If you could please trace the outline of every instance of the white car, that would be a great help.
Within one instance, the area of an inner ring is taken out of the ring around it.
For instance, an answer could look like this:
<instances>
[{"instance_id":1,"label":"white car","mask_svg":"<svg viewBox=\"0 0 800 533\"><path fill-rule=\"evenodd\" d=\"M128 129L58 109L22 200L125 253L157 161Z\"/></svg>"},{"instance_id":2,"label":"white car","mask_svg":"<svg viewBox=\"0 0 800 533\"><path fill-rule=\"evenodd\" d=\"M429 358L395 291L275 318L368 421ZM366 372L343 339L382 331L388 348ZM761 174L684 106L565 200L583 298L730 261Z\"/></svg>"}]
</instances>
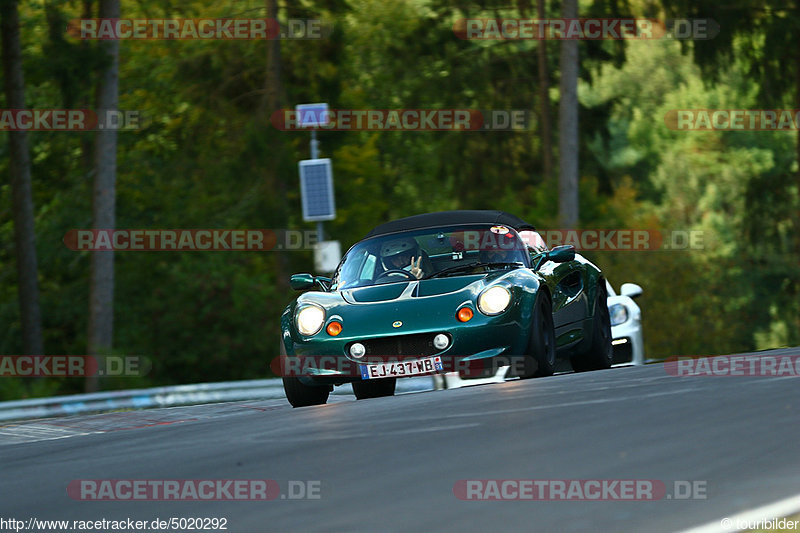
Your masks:
<instances>
[{"instance_id":1,"label":"white car","mask_svg":"<svg viewBox=\"0 0 800 533\"><path fill-rule=\"evenodd\" d=\"M613 365L624 364L643 365L645 361L640 308L633 300L644 292L642 287L633 283L624 283L620 288L621 295L617 295L610 283L606 280L607 294L607 302L611 322L612 342L614 352ZM434 375L434 389L448 389L466 386L505 382L508 367L500 367L494 376L464 379L456 372L451 372L441 375Z\"/></svg>"},{"instance_id":2,"label":"white car","mask_svg":"<svg viewBox=\"0 0 800 533\"><path fill-rule=\"evenodd\" d=\"M613 364L628 363L642 366L645 362L641 318L641 311L634 299L642 294L643 290L639 285L632 283L625 283L620 286L620 295L616 294L610 283L606 282L608 296L607 301L611 323L612 341L614 352Z\"/></svg>"}]
</instances>

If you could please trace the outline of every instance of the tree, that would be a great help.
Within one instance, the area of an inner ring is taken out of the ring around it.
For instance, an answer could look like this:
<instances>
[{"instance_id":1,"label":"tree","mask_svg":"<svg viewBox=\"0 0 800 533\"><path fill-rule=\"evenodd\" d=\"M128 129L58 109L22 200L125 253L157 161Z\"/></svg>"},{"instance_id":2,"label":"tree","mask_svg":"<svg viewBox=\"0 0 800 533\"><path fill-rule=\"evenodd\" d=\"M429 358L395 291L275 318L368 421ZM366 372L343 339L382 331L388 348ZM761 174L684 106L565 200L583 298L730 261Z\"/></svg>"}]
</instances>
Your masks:
<instances>
[{"instance_id":1,"label":"tree","mask_svg":"<svg viewBox=\"0 0 800 533\"><path fill-rule=\"evenodd\" d=\"M281 44L279 24L279 8L277 0L266 0L266 16L278 29L279 34L266 43L267 48L264 90L259 105L259 111L255 116L260 123L256 129L261 132L266 129L265 135L262 139L267 140L266 144L273 147L279 147L280 143L270 138L275 135L275 131L269 131L269 123L271 114L283 108L285 100L281 74ZM277 198L285 198L287 193L287 186L286 179L279 174L279 165L278 161L283 155L283 151L279 149L264 152L264 162L262 169L271 189L277 190ZM285 251L277 251L275 259L278 286L283 290L288 290L288 258ZM286 224L288 217L288 207L285 202L279 202L275 209L280 224Z\"/></svg>"},{"instance_id":2,"label":"tree","mask_svg":"<svg viewBox=\"0 0 800 533\"><path fill-rule=\"evenodd\" d=\"M543 173L545 181L549 181L552 177L553 158L552 149L552 126L551 122L549 93L550 83L548 71L546 41L539 41L537 48L538 71L540 110L542 145ZM537 17L540 19L545 19L545 4L544 0L537 0Z\"/></svg>"},{"instance_id":3,"label":"tree","mask_svg":"<svg viewBox=\"0 0 800 533\"><path fill-rule=\"evenodd\" d=\"M559 222L564 229L574 227L579 221L578 174L579 169L578 158L578 103L577 88L579 65L578 40L565 40L561 43L560 66L561 72L559 114ZM562 0L562 18L578 18L577 0Z\"/></svg>"},{"instance_id":4,"label":"tree","mask_svg":"<svg viewBox=\"0 0 800 533\"><path fill-rule=\"evenodd\" d=\"M114 251L95 251L91 256L89 307L88 350L90 355L98 355L109 354L113 341ZM97 132L94 156L93 221L93 228L111 230L115 225L117 134L115 130L107 128ZM100 46L104 50L107 63L101 74L97 95L97 113L101 121L118 108L119 41L113 39L102 42ZM119 0L100 0L100 18L119 18L120 14ZM97 390L97 376L89 376L86 382L86 391Z\"/></svg>"},{"instance_id":5,"label":"tree","mask_svg":"<svg viewBox=\"0 0 800 533\"><path fill-rule=\"evenodd\" d=\"M709 0L663 0L668 14L688 18L712 18L721 30L713 39L698 39L685 46L683 50L692 51L694 60L701 69L708 85L721 82L719 64L734 59L743 62L750 78L758 83L757 106L769 109L788 107L797 110L800 106L800 48L797 43L800 15L800 0L742 0L730 6ZM771 310L774 326L787 332L783 337L786 344L800 338L800 275L797 268L800 249L800 129L795 134L795 171L786 170L775 175L751 176L745 191L745 234L752 246L745 251L753 254L753 262L761 268L773 271L770 293L785 298Z\"/></svg>"},{"instance_id":6,"label":"tree","mask_svg":"<svg viewBox=\"0 0 800 533\"><path fill-rule=\"evenodd\" d=\"M538 85L537 89L539 101L539 113L541 144L542 168L543 182L549 182L552 177L553 158L552 147L552 127L550 111L550 99L549 95L550 81L548 68L546 40L540 40L537 44L537 79ZM536 0L536 17L541 20L546 17L545 0ZM522 19L528 17L529 0L519 0L518 7Z\"/></svg>"},{"instance_id":7,"label":"tree","mask_svg":"<svg viewBox=\"0 0 800 533\"><path fill-rule=\"evenodd\" d=\"M271 114L279 109L283 102L283 90L281 80L281 40L279 35L267 42L267 53L265 75L265 82L264 93L261 99L260 106L260 120L267 124ZM266 0L266 15L268 20L273 21L274 24L279 24L278 18L279 12L277 0Z\"/></svg>"},{"instance_id":8,"label":"tree","mask_svg":"<svg viewBox=\"0 0 800 533\"><path fill-rule=\"evenodd\" d=\"M796 0L743 0L731 5L724 5L712 0L663 0L668 14L685 18L711 18L720 26L719 34L712 39L699 38L691 43L695 61L708 76L709 82L717 80L719 62L725 60L736 51L737 43L746 43L740 55L748 59L751 75L760 81L760 99L763 105L777 107L787 100L795 109L800 107L800 50L797 46L797 33L800 26L800 2ZM796 138L796 157L800 165L800 130Z\"/></svg>"},{"instance_id":9,"label":"tree","mask_svg":"<svg viewBox=\"0 0 800 533\"><path fill-rule=\"evenodd\" d=\"M39 299L37 257L35 245L34 208L32 197L31 168L27 131L9 131L10 166L16 258L19 286L18 294L23 336L23 349L25 354L34 355L43 354L42 332ZM4 85L7 107L13 109L25 109L25 100L18 9L16 0L3 0L0 4Z\"/></svg>"}]
</instances>

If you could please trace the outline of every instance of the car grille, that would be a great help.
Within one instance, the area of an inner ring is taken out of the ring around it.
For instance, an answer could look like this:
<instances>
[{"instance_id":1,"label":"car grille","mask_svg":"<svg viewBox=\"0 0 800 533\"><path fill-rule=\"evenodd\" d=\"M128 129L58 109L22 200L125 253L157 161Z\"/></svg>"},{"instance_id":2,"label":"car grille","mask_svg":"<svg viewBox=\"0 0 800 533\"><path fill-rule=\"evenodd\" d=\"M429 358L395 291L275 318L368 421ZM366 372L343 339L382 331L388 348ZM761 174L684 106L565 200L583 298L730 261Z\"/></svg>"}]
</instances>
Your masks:
<instances>
[{"instance_id":1,"label":"car grille","mask_svg":"<svg viewBox=\"0 0 800 533\"><path fill-rule=\"evenodd\" d=\"M430 356L442 351L437 349L433 345L433 339L436 334L432 333L428 334L415 334L376 338L362 341L366 349L366 356Z\"/></svg>"}]
</instances>

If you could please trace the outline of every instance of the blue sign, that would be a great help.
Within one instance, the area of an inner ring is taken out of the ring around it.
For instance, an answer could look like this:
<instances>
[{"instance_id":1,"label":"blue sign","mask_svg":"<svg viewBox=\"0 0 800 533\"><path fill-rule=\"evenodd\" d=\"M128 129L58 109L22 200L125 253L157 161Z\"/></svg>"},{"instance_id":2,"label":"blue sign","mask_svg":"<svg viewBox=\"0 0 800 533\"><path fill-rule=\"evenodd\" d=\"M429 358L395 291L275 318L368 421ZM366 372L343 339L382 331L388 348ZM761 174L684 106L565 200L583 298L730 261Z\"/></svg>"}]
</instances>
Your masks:
<instances>
[{"instance_id":1,"label":"blue sign","mask_svg":"<svg viewBox=\"0 0 800 533\"><path fill-rule=\"evenodd\" d=\"M313 104L302 104L296 106L296 114L298 127L317 127L327 125L329 122L328 103L315 103Z\"/></svg>"}]
</instances>

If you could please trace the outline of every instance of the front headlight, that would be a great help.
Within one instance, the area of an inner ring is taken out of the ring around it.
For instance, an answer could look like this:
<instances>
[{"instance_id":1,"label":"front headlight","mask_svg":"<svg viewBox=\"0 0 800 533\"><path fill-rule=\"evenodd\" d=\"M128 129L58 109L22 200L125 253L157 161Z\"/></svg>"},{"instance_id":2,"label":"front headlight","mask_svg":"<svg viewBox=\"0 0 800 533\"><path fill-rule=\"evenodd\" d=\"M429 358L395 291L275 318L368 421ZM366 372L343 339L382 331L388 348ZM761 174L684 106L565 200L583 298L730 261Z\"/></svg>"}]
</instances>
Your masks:
<instances>
[{"instance_id":1,"label":"front headlight","mask_svg":"<svg viewBox=\"0 0 800 533\"><path fill-rule=\"evenodd\" d=\"M511 301L511 293L507 288L500 286L493 286L483 291L478 298L478 307L481 312L486 315L496 315L501 313L507 309Z\"/></svg>"},{"instance_id":2,"label":"front headlight","mask_svg":"<svg viewBox=\"0 0 800 533\"><path fill-rule=\"evenodd\" d=\"M298 331L302 334L309 336L314 335L320 331L325 319L325 313L324 309L316 305L308 304L297 312L295 320Z\"/></svg>"},{"instance_id":3,"label":"front headlight","mask_svg":"<svg viewBox=\"0 0 800 533\"><path fill-rule=\"evenodd\" d=\"M628 312L626 307L622 304L613 304L609 309L610 318L610 322L611 326L619 325L625 323L628 319Z\"/></svg>"}]
</instances>

